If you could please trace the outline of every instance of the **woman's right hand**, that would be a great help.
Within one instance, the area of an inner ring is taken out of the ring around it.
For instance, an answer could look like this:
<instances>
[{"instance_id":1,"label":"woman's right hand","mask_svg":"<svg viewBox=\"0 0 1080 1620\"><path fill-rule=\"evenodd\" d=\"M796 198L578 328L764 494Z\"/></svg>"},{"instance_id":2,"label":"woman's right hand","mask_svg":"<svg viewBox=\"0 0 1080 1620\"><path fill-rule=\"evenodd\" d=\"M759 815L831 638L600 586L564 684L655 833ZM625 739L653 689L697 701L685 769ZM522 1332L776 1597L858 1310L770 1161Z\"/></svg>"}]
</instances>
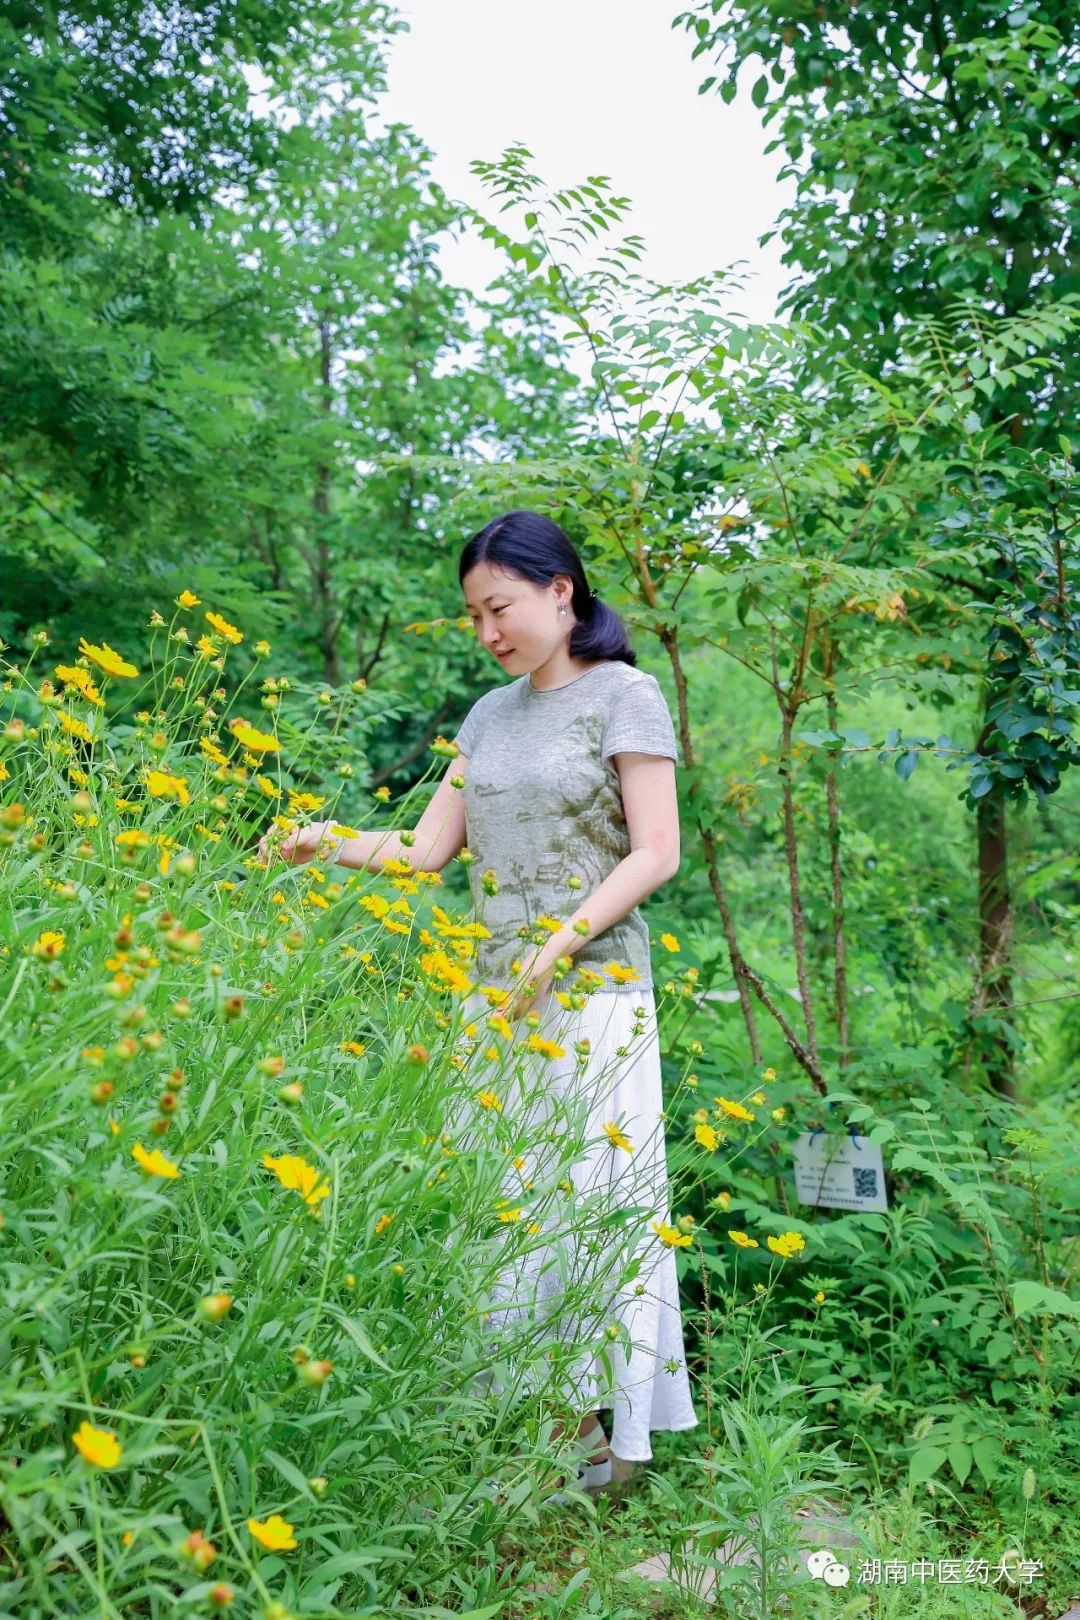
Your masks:
<instances>
[{"instance_id":1,"label":"woman's right hand","mask_svg":"<svg viewBox=\"0 0 1080 1620\"><path fill-rule=\"evenodd\" d=\"M331 832L331 822L315 822L305 826L294 829L285 835L280 844L276 846L276 852L281 860L294 865L302 865L320 855L326 858L340 847L341 837ZM258 848L258 859L268 865L271 853L270 839L272 835L268 831L261 839Z\"/></svg>"}]
</instances>

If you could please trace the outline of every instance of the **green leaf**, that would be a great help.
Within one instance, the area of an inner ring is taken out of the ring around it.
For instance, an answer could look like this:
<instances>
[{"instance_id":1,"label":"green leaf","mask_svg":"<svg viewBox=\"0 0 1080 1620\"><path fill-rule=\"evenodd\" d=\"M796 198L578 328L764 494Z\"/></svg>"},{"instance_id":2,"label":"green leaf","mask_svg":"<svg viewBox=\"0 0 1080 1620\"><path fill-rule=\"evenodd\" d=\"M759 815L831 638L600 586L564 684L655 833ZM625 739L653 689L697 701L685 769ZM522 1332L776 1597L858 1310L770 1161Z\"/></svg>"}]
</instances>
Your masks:
<instances>
[{"instance_id":1,"label":"green leaf","mask_svg":"<svg viewBox=\"0 0 1080 1620\"><path fill-rule=\"evenodd\" d=\"M1075 1318L1080 1317L1080 1304L1061 1291L1049 1288L1034 1280L1027 1279L1014 1283L1012 1292L1013 1304L1018 1317L1037 1312Z\"/></svg>"},{"instance_id":2,"label":"green leaf","mask_svg":"<svg viewBox=\"0 0 1080 1620\"><path fill-rule=\"evenodd\" d=\"M909 1471L911 1485L917 1485L932 1477L946 1460L947 1454L943 1448L934 1446L920 1448L911 1458Z\"/></svg>"},{"instance_id":3,"label":"green leaf","mask_svg":"<svg viewBox=\"0 0 1080 1620\"><path fill-rule=\"evenodd\" d=\"M1005 1359L1011 1352L1013 1348L1012 1334L1002 1331L993 1334L989 1339L985 1347L985 1354L988 1365L993 1366Z\"/></svg>"},{"instance_id":4,"label":"green leaf","mask_svg":"<svg viewBox=\"0 0 1080 1620\"><path fill-rule=\"evenodd\" d=\"M984 1436L974 1442L971 1448L974 1461L987 1484L992 1483L1003 1455L1001 1442L992 1437Z\"/></svg>"},{"instance_id":5,"label":"green leaf","mask_svg":"<svg viewBox=\"0 0 1080 1620\"><path fill-rule=\"evenodd\" d=\"M314 1494L308 1484L306 1477L288 1460L272 1449L262 1451L262 1458L273 1466L287 1483L301 1495L310 1500L314 1500Z\"/></svg>"},{"instance_id":6,"label":"green leaf","mask_svg":"<svg viewBox=\"0 0 1080 1620\"><path fill-rule=\"evenodd\" d=\"M948 1448L948 1461L955 1475L962 1484L966 1481L972 1465L972 1453L971 1448L966 1442L954 1442Z\"/></svg>"}]
</instances>

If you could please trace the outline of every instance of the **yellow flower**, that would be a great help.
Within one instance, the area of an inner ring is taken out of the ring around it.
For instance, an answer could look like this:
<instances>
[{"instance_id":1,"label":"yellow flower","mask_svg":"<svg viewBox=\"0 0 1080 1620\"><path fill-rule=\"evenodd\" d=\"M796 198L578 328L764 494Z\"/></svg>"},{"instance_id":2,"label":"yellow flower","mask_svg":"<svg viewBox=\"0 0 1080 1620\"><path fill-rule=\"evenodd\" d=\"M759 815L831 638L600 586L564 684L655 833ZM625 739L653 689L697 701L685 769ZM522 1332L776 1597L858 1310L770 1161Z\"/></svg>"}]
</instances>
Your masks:
<instances>
[{"instance_id":1,"label":"yellow flower","mask_svg":"<svg viewBox=\"0 0 1080 1620\"><path fill-rule=\"evenodd\" d=\"M222 617L214 612L208 610L203 617L211 624L213 629L226 638L231 644L239 644L243 639L243 633Z\"/></svg>"},{"instance_id":2,"label":"yellow flower","mask_svg":"<svg viewBox=\"0 0 1080 1620\"><path fill-rule=\"evenodd\" d=\"M765 1104L767 1100L765 1093L758 1091L752 1095L751 1099L756 1105L761 1106Z\"/></svg>"},{"instance_id":3,"label":"yellow flower","mask_svg":"<svg viewBox=\"0 0 1080 1620\"><path fill-rule=\"evenodd\" d=\"M343 1041L339 1043L339 1050L350 1055L357 1056L363 1055L366 1050L365 1046L361 1043L353 1041Z\"/></svg>"},{"instance_id":4,"label":"yellow flower","mask_svg":"<svg viewBox=\"0 0 1080 1620\"><path fill-rule=\"evenodd\" d=\"M76 717L70 716L65 712L61 711L59 715L60 724L65 732L85 742L92 742L92 735L84 722Z\"/></svg>"},{"instance_id":5,"label":"yellow flower","mask_svg":"<svg viewBox=\"0 0 1080 1620\"><path fill-rule=\"evenodd\" d=\"M388 1213L381 1216L375 1224L374 1231L376 1235L381 1235L392 1224L394 1217L393 1213Z\"/></svg>"},{"instance_id":6,"label":"yellow flower","mask_svg":"<svg viewBox=\"0 0 1080 1620\"><path fill-rule=\"evenodd\" d=\"M565 1056L565 1050L554 1041L540 1037L537 1033L532 1033L524 1044L529 1050L534 1051L550 1058L557 1059Z\"/></svg>"},{"instance_id":7,"label":"yellow flower","mask_svg":"<svg viewBox=\"0 0 1080 1620\"><path fill-rule=\"evenodd\" d=\"M727 1234L733 1243L742 1248L759 1247L758 1241L751 1238L744 1231L733 1230L729 1229Z\"/></svg>"},{"instance_id":8,"label":"yellow flower","mask_svg":"<svg viewBox=\"0 0 1080 1620\"><path fill-rule=\"evenodd\" d=\"M295 816L305 813L313 813L324 806L325 799L310 793L296 790L289 790L288 815Z\"/></svg>"},{"instance_id":9,"label":"yellow flower","mask_svg":"<svg viewBox=\"0 0 1080 1620\"><path fill-rule=\"evenodd\" d=\"M298 1191L306 1204L316 1210L320 1202L330 1195L330 1188L326 1181L320 1178L320 1172L301 1157L288 1154L275 1158L266 1153L262 1160L263 1165L274 1172L283 1187Z\"/></svg>"},{"instance_id":10,"label":"yellow flower","mask_svg":"<svg viewBox=\"0 0 1080 1620\"><path fill-rule=\"evenodd\" d=\"M656 1231L662 1242L671 1247L689 1246L692 1242L692 1235L687 1232L683 1232L677 1227L662 1221L652 1221L652 1229Z\"/></svg>"},{"instance_id":11,"label":"yellow flower","mask_svg":"<svg viewBox=\"0 0 1080 1620\"><path fill-rule=\"evenodd\" d=\"M146 788L153 797L176 797L182 805L186 805L190 798L185 778L157 770L149 770L146 777Z\"/></svg>"},{"instance_id":12,"label":"yellow flower","mask_svg":"<svg viewBox=\"0 0 1080 1620\"><path fill-rule=\"evenodd\" d=\"M144 847L150 844L149 834L139 828L126 828L115 835L115 842L122 847Z\"/></svg>"},{"instance_id":13,"label":"yellow flower","mask_svg":"<svg viewBox=\"0 0 1080 1620\"><path fill-rule=\"evenodd\" d=\"M208 737L200 736L200 749L204 756L219 766L225 766L229 763L227 757Z\"/></svg>"},{"instance_id":14,"label":"yellow flower","mask_svg":"<svg viewBox=\"0 0 1080 1620\"><path fill-rule=\"evenodd\" d=\"M660 935L660 942L669 952L676 953L681 949L677 937L670 933L666 932Z\"/></svg>"},{"instance_id":15,"label":"yellow flower","mask_svg":"<svg viewBox=\"0 0 1080 1620\"><path fill-rule=\"evenodd\" d=\"M140 673L136 667L125 660L105 642L99 646L89 643L82 637L79 644L79 652L96 663L109 675L130 678L135 677Z\"/></svg>"},{"instance_id":16,"label":"yellow flower","mask_svg":"<svg viewBox=\"0 0 1080 1620\"><path fill-rule=\"evenodd\" d=\"M180 594L176 600L177 604L182 608L186 609L200 604L200 599L192 591L185 589Z\"/></svg>"},{"instance_id":17,"label":"yellow flower","mask_svg":"<svg viewBox=\"0 0 1080 1620\"><path fill-rule=\"evenodd\" d=\"M770 1250L783 1258L790 1258L805 1247L805 1239L798 1232L785 1232L778 1237L768 1236L767 1245Z\"/></svg>"},{"instance_id":18,"label":"yellow flower","mask_svg":"<svg viewBox=\"0 0 1080 1620\"><path fill-rule=\"evenodd\" d=\"M60 680L68 686L74 687L85 700L102 707L104 701L89 672L79 666L57 665L55 671Z\"/></svg>"},{"instance_id":19,"label":"yellow flower","mask_svg":"<svg viewBox=\"0 0 1080 1620\"><path fill-rule=\"evenodd\" d=\"M695 1128L695 1140L710 1152L715 1151L718 1145L718 1138L716 1130L706 1123L698 1123Z\"/></svg>"},{"instance_id":20,"label":"yellow flower","mask_svg":"<svg viewBox=\"0 0 1080 1620\"><path fill-rule=\"evenodd\" d=\"M604 965L604 971L618 983L629 983L639 980L641 976L634 968L612 961ZM575 931L579 931L579 925L575 924ZM582 919L583 923L587 926L586 920Z\"/></svg>"},{"instance_id":21,"label":"yellow flower","mask_svg":"<svg viewBox=\"0 0 1080 1620\"><path fill-rule=\"evenodd\" d=\"M628 1152L633 1152L633 1145L623 1131L614 1122L604 1123L603 1128L614 1148L621 1148Z\"/></svg>"},{"instance_id":22,"label":"yellow flower","mask_svg":"<svg viewBox=\"0 0 1080 1620\"><path fill-rule=\"evenodd\" d=\"M138 1141L132 1149L132 1155L140 1166L147 1174L169 1179L176 1179L180 1174L179 1168L156 1149L148 1153Z\"/></svg>"},{"instance_id":23,"label":"yellow flower","mask_svg":"<svg viewBox=\"0 0 1080 1620\"><path fill-rule=\"evenodd\" d=\"M256 753L262 753L280 750L280 744L276 738L260 731L241 718L231 721L230 729L235 739L244 747Z\"/></svg>"},{"instance_id":24,"label":"yellow flower","mask_svg":"<svg viewBox=\"0 0 1080 1620\"><path fill-rule=\"evenodd\" d=\"M501 1111L502 1105L496 1093L491 1090L482 1090L476 1094L478 1102L485 1108L495 1111Z\"/></svg>"},{"instance_id":25,"label":"yellow flower","mask_svg":"<svg viewBox=\"0 0 1080 1620\"><path fill-rule=\"evenodd\" d=\"M814 1302L820 1305L824 1303L826 1298L825 1293L819 1290L814 1297Z\"/></svg>"},{"instance_id":26,"label":"yellow flower","mask_svg":"<svg viewBox=\"0 0 1080 1620\"><path fill-rule=\"evenodd\" d=\"M765 1070L762 1075L762 1079L765 1083L776 1079L776 1071L770 1067Z\"/></svg>"},{"instance_id":27,"label":"yellow flower","mask_svg":"<svg viewBox=\"0 0 1080 1620\"><path fill-rule=\"evenodd\" d=\"M753 1121L756 1116L740 1104L719 1096L714 1100L727 1116L733 1119L745 1121Z\"/></svg>"},{"instance_id":28,"label":"yellow flower","mask_svg":"<svg viewBox=\"0 0 1080 1620\"><path fill-rule=\"evenodd\" d=\"M61 954L65 945L65 933L57 931L45 930L31 947L32 954L44 960L53 960Z\"/></svg>"},{"instance_id":29,"label":"yellow flower","mask_svg":"<svg viewBox=\"0 0 1080 1620\"><path fill-rule=\"evenodd\" d=\"M116 1435L105 1429L97 1428L84 1419L73 1437L73 1443L87 1462L96 1467L110 1469L116 1467L120 1459L122 1448Z\"/></svg>"},{"instance_id":30,"label":"yellow flower","mask_svg":"<svg viewBox=\"0 0 1080 1620\"><path fill-rule=\"evenodd\" d=\"M293 1526L277 1514L273 1514L264 1522L251 1517L246 1522L250 1533L256 1541L270 1551L293 1550L298 1544L293 1534Z\"/></svg>"},{"instance_id":31,"label":"yellow flower","mask_svg":"<svg viewBox=\"0 0 1080 1620\"><path fill-rule=\"evenodd\" d=\"M502 1199L497 1202L496 1207L498 1211L498 1219L503 1222L515 1222L521 1219L524 1210L519 1206L511 1207L501 1207L509 1204L510 1200Z\"/></svg>"}]
</instances>

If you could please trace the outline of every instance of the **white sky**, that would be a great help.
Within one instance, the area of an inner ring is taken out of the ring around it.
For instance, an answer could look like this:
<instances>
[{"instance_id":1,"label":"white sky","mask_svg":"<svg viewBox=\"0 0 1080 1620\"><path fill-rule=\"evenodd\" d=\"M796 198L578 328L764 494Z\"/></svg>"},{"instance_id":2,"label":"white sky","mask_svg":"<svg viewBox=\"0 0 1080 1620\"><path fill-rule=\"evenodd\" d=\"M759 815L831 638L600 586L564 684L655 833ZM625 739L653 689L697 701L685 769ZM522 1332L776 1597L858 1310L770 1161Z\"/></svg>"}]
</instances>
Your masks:
<instances>
[{"instance_id":1,"label":"white sky","mask_svg":"<svg viewBox=\"0 0 1080 1620\"><path fill-rule=\"evenodd\" d=\"M726 106L714 92L699 97L696 85L713 69L707 55L691 60L692 36L670 24L686 0L503 0L397 0L409 27L388 46L388 92L380 101L382 118L409 124L433 150L431 173L450 196L497 220L500 203L468 169L472 158L494 161L506 146L519 140L535 155L531 166L549 189L577 184L591 174L606 174L616 195L629 196L635 206L614 233L638 232L647 248L636 270L660 280L684 280L743 261L744 291L732 295L731 309L756 322L775 319L775 299L790 273L781 266L779 237L761 249L757 241L793 195L791 183L776 180L783 153L764 154L768 133L748 95L758 64L743 71L738 98ZM480 293L506 265L497 249L472 235L467 239L440 243L440 260L448 281ZM520 231L520 212L511 211L501 221Z\"/></svg>"}]
</instances>

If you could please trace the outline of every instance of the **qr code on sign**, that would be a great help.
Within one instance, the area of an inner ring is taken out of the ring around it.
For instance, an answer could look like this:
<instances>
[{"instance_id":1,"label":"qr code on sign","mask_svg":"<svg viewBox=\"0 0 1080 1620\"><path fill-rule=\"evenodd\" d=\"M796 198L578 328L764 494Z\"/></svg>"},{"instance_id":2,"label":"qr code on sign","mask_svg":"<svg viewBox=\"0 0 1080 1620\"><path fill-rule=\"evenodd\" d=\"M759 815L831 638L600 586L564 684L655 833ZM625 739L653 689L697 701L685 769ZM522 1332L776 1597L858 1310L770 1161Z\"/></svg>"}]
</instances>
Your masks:
<instances>
[{"instance_id":1,"label":"qr code on sign","mask_svg":"<svg viewBox=\"0 0 1080 1620\"><path fill-rule=\"evenodd\" d=\"M877 1173L875 1169L869 1169L853 1168L854 1186L855 1195L859 1197L877 1198L878 1192Z\"/></svg>"}]
</instances>

